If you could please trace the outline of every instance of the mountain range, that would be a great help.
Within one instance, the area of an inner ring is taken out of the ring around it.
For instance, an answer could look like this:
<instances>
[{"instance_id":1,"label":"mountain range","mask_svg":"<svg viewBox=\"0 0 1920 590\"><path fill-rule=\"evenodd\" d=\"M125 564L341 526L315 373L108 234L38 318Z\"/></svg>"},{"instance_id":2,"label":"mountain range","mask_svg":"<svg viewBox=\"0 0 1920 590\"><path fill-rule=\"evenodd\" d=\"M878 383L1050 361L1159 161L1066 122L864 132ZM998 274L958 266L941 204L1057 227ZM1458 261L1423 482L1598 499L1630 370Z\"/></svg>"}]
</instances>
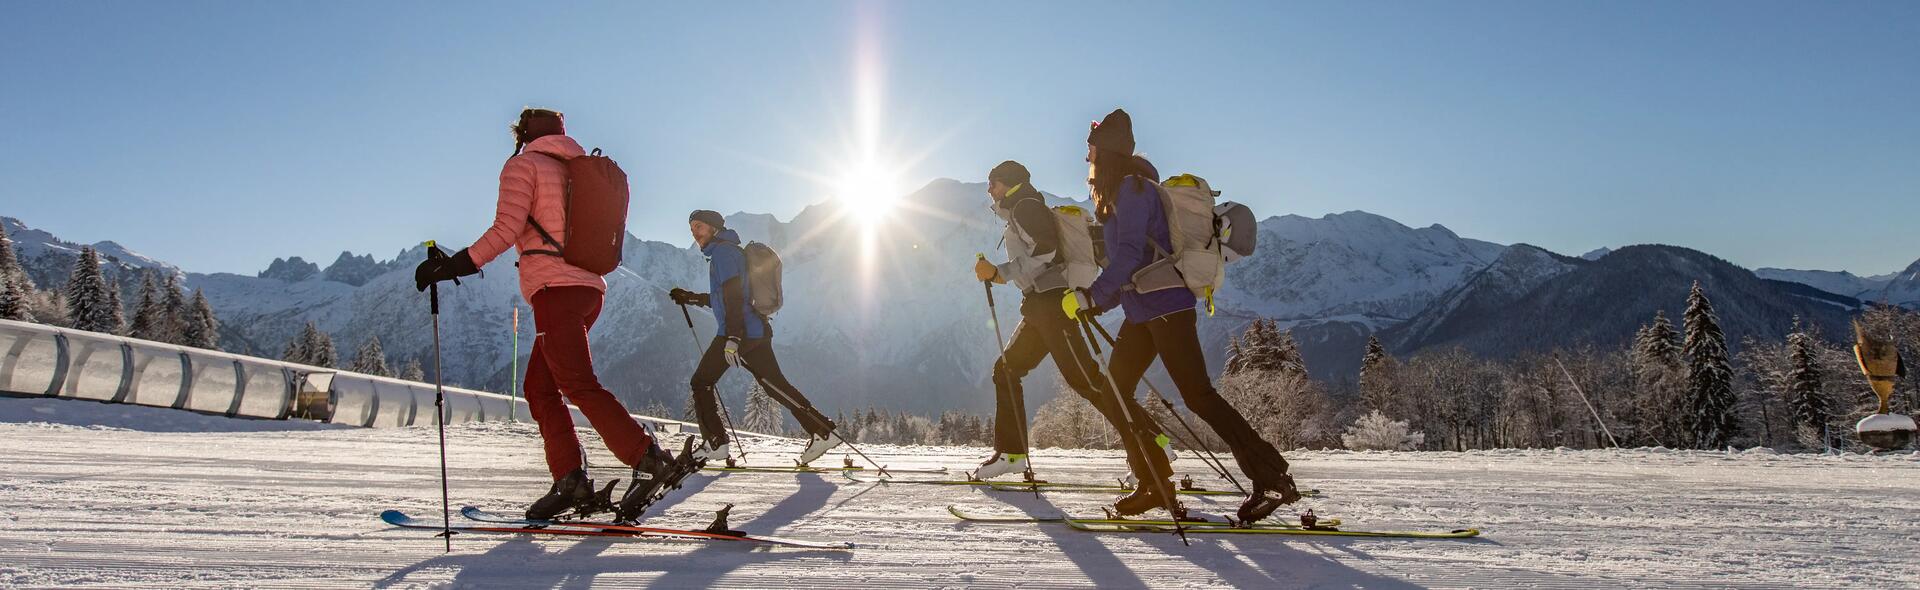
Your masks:
<instances>
[{"instance_id":1,"label":"mountain range","mask_svg":"<svg viewBox=\"0 0 1920 590\"><path fill-rule=\"evenodd\" d=\"M1865 278L1842 272L1766 269L1751 272L1705 253L1673 246L1637 245L1567 256L1526 244L1503 245L1459 236L1441 225L1413 228L1379 215L1353 211L1320 217L1274 216L1259 222L1259 252L1230 265L1216 314L1199 325L1210 362L1219 368L1228 339L1256 318L1273 318L1292 331L1313 374L1324 379L1352 379L1368 337L1377 335L1399 356L1454 345L1495 357L1581 344L1619 345L1659 309L1677 318L1693 280L1707 288L1730 338L1782 336L1798 315L1832 335L1845 334L1845 319L1867 301L1920 306L1920 262L1899 273ZM989 374L996 345L985 298L970 269L975 252L999 252L1000 220L987 211L983 184L940 179L903 198L890 220L870 226L832 200L808 207L788 222L753 212L728 215L728 224L743 236L778 248L786 265L786 308L773 320L781 363L795 383L829 413L870 405L921 412L991 409ZM98 242L110 274L144 268L179 274L188 288L203 289L222 321L222 345L232 351L274 357L309 320L334 337L343 359L370 336L379 336L394 365L417 359L430 368L432 319L423 296L414 290L410 272L425 250L415 246L385 260L344 252L326 268L296 257L277 260L256 275L190 272L110 242ZM593 332L595 365L606 385L631 403L681 407L697 350L713 333L711 315L691 309L692 330L665 293L675 286L706 290L705 261L692 246L628 238L623 266L608 277L607 299ZM518 292L512 252L460 285L441 289L443 358L449 383L502 391L509 389L512 358L523 363L533 335L530 315ZM11 218L0 218L31 276L42 286L63 284L78 246ZM1009 333L1018 320L1018 292L995 287L999 323ZM1045 367L1027 378L1031 409L1054 395L1052 371ZM739 398L747 381L734 375L722 386L731 400ZM514 307L521 309L518 355L512 348ZM445 236L455 245L473 236Z\"/></svg>"}]
</instances>

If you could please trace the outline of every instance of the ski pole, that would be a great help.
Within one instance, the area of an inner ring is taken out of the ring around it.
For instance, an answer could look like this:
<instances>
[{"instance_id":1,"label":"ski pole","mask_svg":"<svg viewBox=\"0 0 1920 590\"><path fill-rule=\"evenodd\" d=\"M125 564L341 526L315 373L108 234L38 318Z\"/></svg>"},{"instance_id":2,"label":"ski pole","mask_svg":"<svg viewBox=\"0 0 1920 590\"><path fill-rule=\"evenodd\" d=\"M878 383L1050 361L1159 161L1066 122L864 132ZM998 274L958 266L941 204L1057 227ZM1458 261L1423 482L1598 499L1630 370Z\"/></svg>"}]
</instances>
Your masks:
<instances>
[{"instance_id":1,"label":"ski pole","mask_svg":"<svg viewBox=\"0 0 1920 590\"><path fill-rule=\"evenodd\" d=\"M439 535L445 539L445 551L450 553L452 532L450 525L450 497L446 453L446 439L445 428L446 416L441 357L441 346L438 316L439 310L437 283L429 284L430 312L434 345L436 423L438 428L440 471L443 496L443 532ZM439 249L434 241L427 241L425 245L428 259L446 258L446 254Z\"/></svg>"},{"instance_id":2,"label":"ski pole","mask_svg":"<svg viewBox=\"0 0 1920 590\"><path fill-rule=\"evenodd\" d=\"M731 419L730 412L719 392L716 383L714 396L722 411L722 421L731 439L742 443L739 447L741 460L745 461L747 453L744 441L740 439ZM691 319L686 303L679 303L681 309L696 351L696 364L704 354L700 347L697 331Z\"/></svg>"},{"instance_id":3,"label":"ski pole","mask_svg":"<svg viewBox=\"0 0 1920 590\"><path fill-rule=\"evenodd\" d=\"M990 279L982 281L990 314L990 319L994 329L998 346L995 365L996 372L1001 372L1000 377L1012 387L1011 378L1004 372L1006 346L1002 330L997 318L997 309L992 289L993 284ZM1022 399L1017 414L1018 422L1017 426L1022 447L1027 453L1028 464L1023 476L1030 483L1035 497L1039 499L1039 490L1036 477L1032 467L1032 449L1030 443L1024 399ZM977 260L986 261L984 253L976 253Z\"/></svg>"},{"instance_id":4,"label":"ski pole","mask_svg":"<svg viewBox=\"0 0 1920 590\"><path fill-rule=\"evenodd\" d=\"M1148 470L1154 486L1159 487L1177 535L1181 537L1183 544L1191 546L1181 522L1184 515L1178 508L1178 500L1169 480L1170 474L1160 474L1154 462L1148 459L1142 442L1132 435L1134 420L1122 394L1107 365L1101 358L1102 351L1090 325L1096 323L1083 315L1077 318L1092 350L1092 362L1109 384L1111 394L1126 424L1122 425L1129 431L1121 433L1123 444L1130 443Z\"/></svg>"},{"instance_id":5,"label":"ski pole","mask_svg":"<svg viewBox=\"0 0 1920 590\"><path fill-rule=\"evenodd\" d=\"M1229 473L1224 464L1205 443L1191 426L1167 400L1150 379L1143 376L1142 380L1153 394L1190 436L1196 446L1200 447L1206 457L1202 461L1245 494L1251 493ZM1091 325L1110 346L1116 345L1116 341L1104 327L1097 323Z\"/></svg>"},{"instance_id":6,"label":"ski pole","mask_svg":"<svg viewBox=\"0 0 1920 590\"><path fill-rule=\"evenodd\" d=\"M749 364L743 359L739 359L740 366L753 375L754 379L772 394L777 395L784 399L789 407L798 407L798 398L785 389L759 376ZM830 431L831 435L839 437L842 443L870 464L876 467L878 474L891 477L885 466L872 459L839 432L839 425L834 425Z\"/></svg>"}]
</instances>

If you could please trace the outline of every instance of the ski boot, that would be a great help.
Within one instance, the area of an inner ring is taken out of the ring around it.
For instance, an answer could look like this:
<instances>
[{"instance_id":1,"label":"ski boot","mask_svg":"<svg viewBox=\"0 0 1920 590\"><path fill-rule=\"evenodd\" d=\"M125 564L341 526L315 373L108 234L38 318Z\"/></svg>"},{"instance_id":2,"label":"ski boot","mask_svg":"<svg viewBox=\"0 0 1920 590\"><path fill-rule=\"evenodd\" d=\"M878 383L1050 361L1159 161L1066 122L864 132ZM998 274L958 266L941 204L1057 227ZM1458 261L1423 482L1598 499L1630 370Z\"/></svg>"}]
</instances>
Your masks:
<instances>
[{"instance_id":1,"label":"ski boot","mask_svg":"<svg viewBox=\"0 0 1920 590\"><path fill-rule=\"evenodd\" d=\"M1253 493L1239 508L1236 515L1240 523L1247 525L1258 522L1268 517L1281 506L1297 502L1301 497L1290 475L1282 475L1276 488L1270 488L1260 483L1255 483Z\"/></svg>"},{"instance_id":2,"label":"ski boot","mask_svg":"<svg viewBox=\"0 0 1920 590\"><path fill-rule=\"evenodd\" d=\"M705 459L695 454L695 439L689 436L685 441L682 452L676 457L654 444L634 468L632 481L626 493L614 510L616 524L633 524L654 503L671 490L678 489L685 477L700 470L705 464Z\"/></svg>"},{"instance_id":3,"label":"ski boot","mask_svg":"<svg viewBox=\"0 0 1920 590\"><path fill-rule=\"evenodd\" d=\"M619 479L612 480L603 490L596 492L592 482L584 469L576 469L552 484L548 493L530 505L525 514L528 520L553 520L564 515L578 517L611 509L610 493Z\"/></svg>"},{"instance_id":4,"label":"ski boot","mask_svg":"<svg viewBox=\"0 0 1920 590\"><path fill-rule=\"evenodd\" d=\"M1013 473L1021 473L1030 471L1026 454L1000 453L996 452L970 475L970 479L981 481L988 480Z\"/></svg>"},{"instance_id":5,"label":"ski boot","mask_svg":"<svg viewBox=\"0 0 1920 590\"><path fill-rule=\"evenodd\" d=\"M729 462L728 467L733 467L730 442L723 439L717 443L703 443L698 450L698 457L706 462L722 461Z\"/></svg>"},{"instance_id":6,"label":"ski boot","mask_svg":"<svg viewBox=\"0 0 1920 590\"><path fill-rule=\"evenodd\" d=\"M1111 509L1112 513L1122 517L1136 516L1157 508L1166 508L1168 504L1158 485L1140 485L1135 487L1132 493L1115 502ZM1171 519L1177 520L1185 518L1185 509L1175 502Z\"/></svg>"},{"instance_id":7,"label":"ski boot","mask_svg":"<svg viewBox=\"0 0 1920 590\"><path fill-rule=\"evenodd\" d=\"M824 455L832 449L837 447L844 443L836 434L829 433L821 436L810 437L809 443L799 457L798 464L805 467Z\"/></svg>"}]
</instances>

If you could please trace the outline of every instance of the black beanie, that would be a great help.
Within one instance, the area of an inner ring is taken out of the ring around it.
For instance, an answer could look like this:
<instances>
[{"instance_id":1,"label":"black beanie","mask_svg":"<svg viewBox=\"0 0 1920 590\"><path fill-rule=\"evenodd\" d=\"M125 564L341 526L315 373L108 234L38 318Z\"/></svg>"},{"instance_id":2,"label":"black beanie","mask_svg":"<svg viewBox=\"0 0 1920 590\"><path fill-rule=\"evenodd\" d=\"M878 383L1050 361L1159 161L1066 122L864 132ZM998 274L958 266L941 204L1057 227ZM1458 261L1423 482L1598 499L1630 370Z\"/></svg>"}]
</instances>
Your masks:
<instances>
[{"instance_id":1,"label":"black beanie","mask_svg":"<svg viewBox=\"0 0 1920 590\"><path fill-rule=\"evenodd\" d=\"M1094 125L1090 131L1087 143L1097 148L1125 155L1133 155L1135 144L1130 116L1123 109L1115 109L1102 120Z\"/></svg>"},{"instance_id":2,"label":"black beanie","mask_svg":"<svg viewBox=\"0 0 1920 590\"><path fill-rule=\"evenodd\" d=\"M989 182L998 182L1010 187L1030 183L1030 174L1027 168L1015 161L1009 160L1001 163L992 169L988 177Z\"/></svg>"},{"instance_id":3,"label":"black beanie","mask_svg":"<svg viewBox=\"0 0 1920 590\"><path fill-rule=\"evenodd\" d=\"M689 221L699 221L711 226L717 230L725 229L725 221L723 216L715 211L709 210L695 210L690 214Z\"/></svg>"}]
</instances>

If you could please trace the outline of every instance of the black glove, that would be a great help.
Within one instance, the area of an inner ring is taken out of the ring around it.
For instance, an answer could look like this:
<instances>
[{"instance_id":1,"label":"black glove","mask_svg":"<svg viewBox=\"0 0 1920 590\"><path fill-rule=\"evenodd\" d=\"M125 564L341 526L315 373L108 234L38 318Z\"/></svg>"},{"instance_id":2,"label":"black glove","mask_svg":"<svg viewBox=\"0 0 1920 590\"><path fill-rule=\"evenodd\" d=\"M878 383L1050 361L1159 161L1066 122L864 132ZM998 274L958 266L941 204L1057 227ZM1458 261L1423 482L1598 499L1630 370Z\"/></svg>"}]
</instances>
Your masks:
<instances>
[{"instance_id":1,"label":"black glove","mask_svg":"<svg viewBox=\"0 0 1920 590\"><path fill-rule=\"evenodd\" d=\"M670 296L676 304L685 305L692 305L706 307L710 305L710 295L702 293L696 293L680 288L675 288L670 291Z\"/></svg>"},{"instance_id":2,"label":"black glove","mask_svg":"<svg viewBox=\"0 0 1920 590\"><path fill-rule=\"evenodd\" d=\"M416 267L415 276L417 290L424 291L432 284L446 280L456 280L460 277L476 274L478 270L468 250L463 249L451 256L437 255L437 249L429 249L429 256Z\"/></svg>"}]
</instances>

